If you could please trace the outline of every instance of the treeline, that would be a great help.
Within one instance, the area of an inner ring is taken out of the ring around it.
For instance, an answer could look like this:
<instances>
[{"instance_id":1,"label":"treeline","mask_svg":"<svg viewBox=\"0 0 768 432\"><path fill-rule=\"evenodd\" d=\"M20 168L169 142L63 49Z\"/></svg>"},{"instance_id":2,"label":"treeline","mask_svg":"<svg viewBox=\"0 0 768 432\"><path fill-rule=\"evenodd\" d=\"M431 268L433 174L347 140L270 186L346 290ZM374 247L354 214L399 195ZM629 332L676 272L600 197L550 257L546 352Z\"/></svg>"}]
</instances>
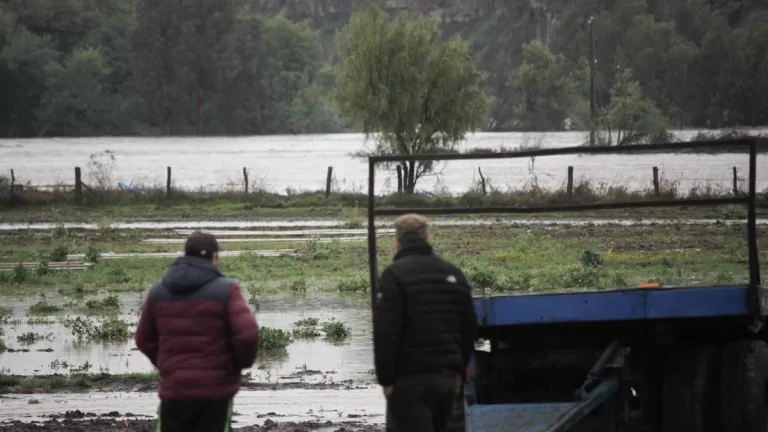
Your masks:
<instances>
[{"instance_id":1,"label":"treeline","mask_svg":"<svg viewBox=\"0 0 768 432\"><path fill-rule=\"evenodd\" d=\"M310 26L280 17L263 17L251 11L246 0L0 0L0 137L119 135L225 135L334 132L362 128L341 119L328 97L337 86L335 70L326 63L321 38ZM588 128L595 121L600 131L595 142L615 145L661 138L669 127L715 128L768 125L768 3L750 0L597 0L539 1L532 17L525 12L533 3L517 0L504 4L504 11L461 29L450 29L467 39L484 75L483 89L491 99L488 120L482 123L484 129L542 131ZM590 117L589 89L590 16L594 37L597 117Z\"/></svg>"},{"instance_id":2,"label":"treeline","mask_svg":"<svg viewBox=\"0 0 768 432\"><path fill-rule=\"evenodd\" d=\"M768 34L768 3L754 0L579 0L560 2L545 1L536 3L549 14L539 12L537 25L548 27L546 32L538 31L539 38L556 57L549 59L550 67L542 68L543 55L529 55L529 65L547 72L546 76L527 76L540 87L531 87L545 99L532 102L530 95L521 95L521 80L526 80L525 71L518 70L526 55L518 43L506 52L492 42L491 34L480 38L483 68L489 72L488 88L496 98L495 110L491 120L492 129L557 130L567 126L558 115L533 115L527 108L533 105L546 107L549 113L566 111L567 116L579 129L584 127L589 92L586 71L591 46L590 17L594 43L596 78L596 104L600 110L609 110L616 92L640 91L658 110L670 127L721 128L737 126L763 126L768 124ZM633 90L626 86L628 69L639 87ZM508 32L526 30L511 21ZM496 41L504 40L502 31L495 33ZM564 97L562 91L565 87L569 93Z\"/></svg>"},{"instance_id":3,"label":"treeline","mask_svg":"<svg viewBox=\"0 0 768 432\"><path fill-rule=\"evenodd\" d=\"M196 134L223 135L320 132L337 132L345 126L329 107L326 96L333 83L332 75L324 67L321 48L309 27L279 17L267 19L250 12L245 1L235 0L0 0L0 136L13 137L113 135L173 135Z\"/></svg>"}]
</instances>

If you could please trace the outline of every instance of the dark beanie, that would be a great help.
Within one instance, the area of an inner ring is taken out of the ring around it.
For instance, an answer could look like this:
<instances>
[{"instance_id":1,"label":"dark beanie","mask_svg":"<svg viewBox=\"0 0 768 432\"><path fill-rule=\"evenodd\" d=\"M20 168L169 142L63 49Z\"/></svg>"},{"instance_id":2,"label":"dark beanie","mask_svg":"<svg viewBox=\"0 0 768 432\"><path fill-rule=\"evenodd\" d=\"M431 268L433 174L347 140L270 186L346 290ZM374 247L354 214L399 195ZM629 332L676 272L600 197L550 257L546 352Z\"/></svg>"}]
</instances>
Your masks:
<instances>
[{"instance_id":1,"label":"dark beanie","mask_svg":"<svg viewBox=\"0 0 768 432\"><path fill-rule=\"evenodd\" d=\"M191 235L187 240L185 244L184 251L185 256L197 257L209 260L212 260L214 253L219 252L219 246L217 241L213 235L208 233L196 232Z\"/></svg>"}]
</instances>

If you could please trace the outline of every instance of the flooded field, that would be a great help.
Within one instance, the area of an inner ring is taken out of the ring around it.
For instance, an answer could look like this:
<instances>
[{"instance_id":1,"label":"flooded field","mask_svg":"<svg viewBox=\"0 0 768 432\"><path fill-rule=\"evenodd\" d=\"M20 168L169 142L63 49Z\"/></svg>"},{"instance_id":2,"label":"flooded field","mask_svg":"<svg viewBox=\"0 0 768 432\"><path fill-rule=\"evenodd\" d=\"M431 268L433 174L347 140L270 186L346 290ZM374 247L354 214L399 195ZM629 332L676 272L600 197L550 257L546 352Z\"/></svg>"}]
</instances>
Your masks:
<instances>
[{"instance_id":1,"label":"flooded field","mask_svg":"<svg viewBox=\"0 0 768 432\"><path fill-rule=\"evenodd\" d=\"M310 317L319 318L321 322L333 319L343 322L352 329L351 336L341 344L332 344L320 338L309 340L298 339L289 345L285 355L272 356L262 353L254 369L249 371L256 383L281 383L299 380L303 382L336 382L349 380L372 385L372 339L370 335L371 322L368 297L364 296L346 297L330 294L313 294L302 297L285 295L260 297L256 318L261 326L291 331L296 321ZM74 369L98 373L122 374L153 371L152 365L142 354L135 350L133 339L120 343L79 343L71 332L60 323L58 317L45 317L52 321L41 324L30 323L27 314L29 307L40 299L32 297L27 299L3 298L1 303L13 309L9 325L5 326L5 336L10 352L0 355L0 370L7 374L22 375L68 373ZM143 294L126 294L118 296L122 305L120 318L135 326L143 299ZM16 342L18 336L34 332L45 337L28 345ZM47 296L47 302L64 303L66 299ZM60 316L67 316L66 310Z\"/></svg>"},{"instance_id":2,"label":"flooded field","mask_svg":"<svg viewBox=\"0 0 768 432\"><path fill-rule=\"evenodd\" d=\"M371 387L366 389L340 390L311 390L301 389L272 392L264 391L241 391L235 399L234 412L235 427L240 427L263 423L268 420L280 422L339 422L352 420L362 423L383 423L384 399L379 389ZM92 392L83 394L14 395L4 398L0 406L0 422L10 419L29 421L44 420L53 415L78 410L100 415L111 413L119 413L121 417L154 418L158 405L158 399L155 393L123 392ZM337 426L328 430L338 430Z\"/></svg>"},{"instance_id":3,"label":"flooded field","mask_svg":"<svg viewBox=\"0 0 768 432\"><path fill-rule=\"evenodd\" d=\"M100 138L0 140L3 173L14 168L18 183L41 185L61 183L73 184L73 167L82 166L86 183L89 155L109 150L115 154L114 181L147 185L165 185L167 165L173 167L173 184L185 188L224 188L227 184L240 186L242 179L240 173L243 166L249 167L252 186L278 192L293 190L316 190L324 188L327 166L335 167L336 190L363 191L367 184L367 164L351 155L368 147L361 134L335 134L329 135L269 136L228 138ZM743 154L698 155L649 155L555 156L515 160L458 161L443 164L438 175L424 178L419 187L429 191L463 192L476 181L478 166L496 188L519 187L535 179L542 188L556 188L565 182L568 166L574 166L576 182L587 179L594 183L621 184L634 188L650 187L652 167L658 167L664 180L679 183L680 189L687 190L694 185L713 184L730 188L733 166L746 173L747 157ZM547 148L577 146L585 142L585 132L562 132L558 133L480 133L469 136L461 150L480 148L513 149L527 144ZM388 193L396 189L396 178L391 174L382 172L378 175L377 193ZM677 131L678 138L688 139L698 131ZM760 190L768 186L768 178L758 178Z\"/></svg>"}]
</instances>

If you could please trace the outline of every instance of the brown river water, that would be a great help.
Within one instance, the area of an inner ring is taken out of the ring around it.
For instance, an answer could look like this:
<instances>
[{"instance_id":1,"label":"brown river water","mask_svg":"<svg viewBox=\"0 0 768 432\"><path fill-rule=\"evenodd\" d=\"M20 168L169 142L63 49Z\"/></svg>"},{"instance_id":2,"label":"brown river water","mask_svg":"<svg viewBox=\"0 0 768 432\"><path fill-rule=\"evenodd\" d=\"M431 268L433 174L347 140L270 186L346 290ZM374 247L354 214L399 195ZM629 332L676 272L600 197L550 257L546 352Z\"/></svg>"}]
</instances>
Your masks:
<instances>
[{"instance_id":1,"label":"brown river water","mask_svg":"<svg viewBox=\"0 0 768 432\"><path fill-rule=\"evenodd\" d=\"M111 181L116 185L118 181L140 185L165 185L166 167L172 166L174 185L186 188L223 188L229 185L241 188L243 166L249 168L251 186L278 192L293 190L316 190L324 188L327 166L335 167L335 189L361 192L367 189L367 164L351 155L371 147L360 133L318 135L186 138L96 138L0 140L0 173L6 174L14 168L18 183L38 185L73 184L74 166L83 167L85 183L90 181L88 161L91 154L112 150L116 158ZM653 166L658 166L663 179L679 183L679 187L686 190L695 185L714 185L730 188L733 166L746 176L747 158L745 154L693 155L654 154L640 155L553 156L516 160L453 161L440 165L439 174L425 178L418 186L423 191L460 193L478 181L478 166L496 188L519 188L536 178L540 186L550 188L561 186L566 179L568 166L574 166L575 181L589 180L596 184L622 184L635 188L648 188L651 184ZM543 148L579 146L585 141L585 132L559 132L555 133L479 133L472 135L460 147L461 151L476 148L512 149L527 145L539 145ZM381 172L377 177L377 193L392 192L397 184L392 172ZM690 139L697 131L688 130L675 132L679 139ZM768 186L768 178L759 179L761 189Z\"/></svg>"}]
</instances>

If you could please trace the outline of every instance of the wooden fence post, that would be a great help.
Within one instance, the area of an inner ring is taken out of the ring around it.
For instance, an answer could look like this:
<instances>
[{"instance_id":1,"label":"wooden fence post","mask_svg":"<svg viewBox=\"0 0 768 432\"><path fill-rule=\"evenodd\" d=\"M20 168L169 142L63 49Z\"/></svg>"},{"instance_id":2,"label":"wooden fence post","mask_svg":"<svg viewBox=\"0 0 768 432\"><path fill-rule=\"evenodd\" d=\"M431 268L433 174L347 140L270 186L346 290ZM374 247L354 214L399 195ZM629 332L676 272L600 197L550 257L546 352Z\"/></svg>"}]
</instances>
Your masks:
<instances>
[{"instance_id":1,"label":"wooden fence post","mask_svg":"<svg viewBox=\"0 0 768 432\"><path fill-rule=\"evenodd\" d=\"M9 196L12 202L14 200L15 196L15 174L13 169L10 170L11 175L10 186Z\"/></svg>"},{"instance_id":2,"label":"wooden fence post","mask_svg":"<svg viewBox=\"0 0 768 432\"><path fill-rule=\"evenodd\" d=\"M567 195L569 199L573 198L573 174L574 170L573 166L568 166L567 183Z\"/></svg>"},{"instance_id":3,"label":"wooden fence post","mask_svg":"<svg viewBox=\"0 0 768 432\"><path fill-rule=\"evenodd\" d=\"M167 169L166 193L167 197L170 197L172 192L171 184L172 182L172 170L170 166L168 166Z\"/></svg>"},{"instance_id":4,"label":"wooden fence post","mask_svg":"<svg viewBox=\"0 0 768 432\"><path fill-rule=\"evenodd\" d=\"M249 183L248 172L246 167L243 167L244 187L245 195L248 195L249 191Z\"/></svg>"},{"instance_id":5,"label":"wooden fence post","mask_svg":"<svg viewBox=\"0 0 768 432\"><path fill-rule=\"evenodd\" d=\"M487 194L487 186L485 177L483 175L480 167L478 167L478 172L480 177L481 183L482 192L485 197Z\"/></svg>"},{"instance_id":6,"label":"wooden fence post","mask_svg":"<svg viewBox=\"0 0 768 432\"><path fill-rule=\"evenodd\" d=\"M81 169L80 167L75 167L75 200L78 204L82 202L82 190Z\"/></svg>"},{"instance_id":7,"label":"wooden fence post","mask_svg":"<svg viewBox=\"0 0 768 432\"><path fill-rule=\"evenodd\" d=\"M330 197L331 191L332 180L333 172L333 167L329 166L327 170L326 186L325 193L325 197L326 199Z\"/></svg>"},{"instance_id":8,"label":"wooden fence post","mask_svg":"<svg viewBox=\"0 0 768 432\"><path fill-rule=\"evenodd\" d=\"M734 196L738 196L739 195L738 186L738 182L737 167L733 167L733 192Z\"/></svg>"},{"instance_id":9,"label":"wooden fence post","mask_svg":"<svg viewBox=\"0 0 768 432\"><path fill-rule=\"evenodd\" d=\"M403 191L403 181L402 168L401 164L396 166L397 178L397 191L400 195Z\"/></svg>"},{"instance_id":10,"label":"wooden fence post","mask_svg":"<svg viewBox=\"0 0 768 432\"><path fill-rule=\"evenodd\" d=\"M656 197L660 197L661 193L660 187L659 176L659 172L658 167L653 166L653 182L654 192Z\"/></svg>"}]
</instances>

